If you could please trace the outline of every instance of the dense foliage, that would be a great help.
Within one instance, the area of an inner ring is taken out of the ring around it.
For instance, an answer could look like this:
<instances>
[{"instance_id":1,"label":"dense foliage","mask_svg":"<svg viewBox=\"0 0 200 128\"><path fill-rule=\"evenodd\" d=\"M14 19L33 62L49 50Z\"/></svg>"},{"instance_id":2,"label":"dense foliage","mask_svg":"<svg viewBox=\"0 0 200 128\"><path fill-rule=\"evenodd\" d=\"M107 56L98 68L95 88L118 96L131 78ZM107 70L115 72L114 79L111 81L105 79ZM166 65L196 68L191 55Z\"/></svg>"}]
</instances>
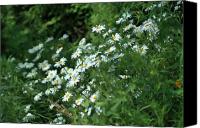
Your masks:
<instances>
[{"instance_id":1,"label":"dense foliage","mask_svg":"<svg viewBox=\"0 0 200 128\"><path fill-rule=\"evenodd\" d=\"M146 126L183 126L183 52L182 1L158 2L109 3L72 4L52 5L35 5L13 6L1 6L1 35L2 55L0 59L1 70L0 101L0 122L19 122L42 123L67 124L119 125Z\"/></svg>"}]
</instances>

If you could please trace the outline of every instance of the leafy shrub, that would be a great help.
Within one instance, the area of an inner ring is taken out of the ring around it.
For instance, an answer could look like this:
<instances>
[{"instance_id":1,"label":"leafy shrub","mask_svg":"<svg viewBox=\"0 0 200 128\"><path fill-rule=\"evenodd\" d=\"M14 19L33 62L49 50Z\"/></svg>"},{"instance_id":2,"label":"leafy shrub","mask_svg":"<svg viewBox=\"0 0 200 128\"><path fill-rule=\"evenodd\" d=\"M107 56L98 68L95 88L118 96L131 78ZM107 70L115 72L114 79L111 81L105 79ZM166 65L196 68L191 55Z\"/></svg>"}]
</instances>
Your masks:
<instances>
[{"instance_id":1,"label":"leafy shrub","mask_svg":"<svg viewBox=\"0 0 200 128\"><path fill-rule=\"evenodd\" d=\"M67 33L70 37L71 42L82 37L87 29L86 24L90 15L90 9L87 4L81 5L83 4L64 4L62 5L30 5L12 6L8 5L6 6L2 6L1 18L2 26L2 40L2 53L6 55L11 55L18 58L24 59L22 55L26 54L25 50L32 46L44 41L44 37L52 37L57 38ZM17 53L20 46L22 52Z\"/></svg>"}]
</instances>

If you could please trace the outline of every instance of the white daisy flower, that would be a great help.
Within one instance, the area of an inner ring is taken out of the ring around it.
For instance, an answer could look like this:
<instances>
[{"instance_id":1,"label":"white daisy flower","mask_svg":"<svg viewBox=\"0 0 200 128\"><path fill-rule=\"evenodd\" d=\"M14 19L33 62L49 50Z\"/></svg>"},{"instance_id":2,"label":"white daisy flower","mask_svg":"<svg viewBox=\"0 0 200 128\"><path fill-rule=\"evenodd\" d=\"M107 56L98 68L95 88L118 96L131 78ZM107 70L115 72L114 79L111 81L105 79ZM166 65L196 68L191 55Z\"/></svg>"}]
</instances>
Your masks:
<instances>
[{"instance_id":1,"label":"white daisy flower","mask_svg":"<svg viewBox=\"0 0 200 128\"><path fill-rule=\"evenodd\" d=\"M30 109L31 105L27 105L24 110L26 114Z\"/></svg>"},{"instance_id":2,"label":"white daisy flower","mask_svg":"<svg viewBox=\"0 0 200 128\"><path fill-rule=\"evenodd\" d=\"M124 22L125 20L123 18L119 18L116 22L116 24L120 24Z\"/></svg>"},{"instance_id":3,"label":"white daisy flower","mask_svg":"<svg viewBox=\"0 0 200 128\"><path fill-rule=\"evenodd\" d=\"M62 83L62 79L57 75L53 81L51 82L53 86L54 85L61 85Z\"/></svg>"},{"instance_id":4,"label":"white daisy flower","mask_svg":"<svg viewBox=\"0 0 200 128\"><path fill-rule=\"evenodd\" d=\"M57 70L49 70L48 73L47 80L49 80L49 81L56 77L57 75Z\"/></svg>"},{"instance_id":5,"label":"white daisy flower","mask_svg":"<svg viewBox=\"0 0 200 128\"><path fill-rule=\"evenodd\" d=\"M87 115L90 116L92 111L92 107L89 107L87 110Z\"/></svg>"},{"instance_id":6,"label":"white daisy flower","mask_svg":"<svg viewBox=\"0 0 200 128\"><path fill-rule=\"evenodd\" d=\"M59 47L61 48L57 49L56 54L59 54L63 49L63 47Z\"/></svg>"},{"instance_id":7,"label":"white daisy flower","mask_svg":"<svg viewBox=\"0 0 200 128\"><path fill-rule=\"evenodd\" d=\"M61 69L60 73L62 74L66 74L68 69L69 68L65 67Z\"/></svg>"},{"instance_id":8,"label":"white daisy flower","mask_svg":"<svg viewBox=\"0 0 200 128\"><path fill-rule=\"evenodd\" d=\"M60 60L60 64L63 65L65 65L65 62L68 60L66 58L62 57Z\"/></svg>"},{"instance_id":9,"label":"white daisy flower","mask_svg":"<svg viewBox=\"0 0 200 128\"><path fill-rule=\"evenodd\" d=\"M34 98L34 101L38 101L42 99L41 98L43 94L43 92L38 93Z\"/></svg>"},{"instance_id":10,"label":"white daisy flower","mask_svg":"<svg viewBox=\"0 0 200 128\"><path fill-rule=\"evenodd\" d=\"M45 95L49 96L50 94L53 95L57 92L57 89L55 88L49 88L45 91Z\"/></svg>"},{"instance_id":11,"label":"white daisy flower","mask_svg":"<svg viewBox=\"0 0 200 128\"><path fill-rule=\"evenodd\" d=\"M85 115L85 113L81 112L80 113L82 119Z\"/></svg>"},{"instance_id":12,"label":"white daisy flower","mask_svg":"<svg viewBox=\"0 0 200 128\"><path fill-rule=\"evenodd\" d=\"M82 52L83 51L79 48L78 47L74 53L73 53L71 57L72 59L76 59L76 58L80 57L80 55Z\"/></svg>"},{"instance_id":13,"label":"white daisy flower","mask_svg":"<svg viewBox=\"0 0 200 128\"><path fill-rule=\"evenodd\" d=\"M30 71L32 72L30 72L25 76L28 78L34 78L37 74L37 68L35 68Z\"/></svg>"},{"instance_id":14,"label":"white daisy flower","mask_svg":"<svg viewBox=\"0 0 200 128\"><path fill-rule=\"evenodd\" d=\"M139 51L141 55L145 55L147 51L148 47L145 45L143 45L140 49L140 51Z\"/></svg>"},{"instance_id":15,"label":"white daisy flower","mask_svg":"<svg viewBox=\"0 0 200 128\"><path fill-rule=\"evenodd\" d=\"M102 111L101 107L96 107L95 110L98 115L101 115L99 114L103 112Z\"/></svg>"},{"instance_id":16,"label":"white daisy flower","mask_svg":"<svg viewBox=\"0 0 200 128\"><path fill-rule=\"evenodd\" d=\"M32 114L30 113L28 113L23 119L24 122L28 122L36 117Z\"/></svg>"},{"instance_id":17,"label":"white daisy flower","mask_svg":"<svg viewBox=\"0 0 200 128\"><path fill-rule=\"evenodd\" d=\"M125 28L123 28L124 33L125 32L131 29L132 28L134 28L134 25L132 24L127 25Z\"/></svg>"},{"instance_id":18,"label":"white daisy flower","mask_svg":"<svg viewBox=\"0 0 200 128\"><path fill-rule=\"evenodd\" d=\"M120 41L122 39L120 35L117 33L114 35L112 35L112 39L115 41Z\"/></svg>"},{"instance_id":19,"label":"white daisy flower","mask_svg":"<svg viewBox=\"0 0 200 128\"><path fill-rule=\"evenodd\" d=\"M75 103L75 104L79 106L80 105L83 103L84 99L82 98L80 98L76 100Z\"/></svg>"},{"instance_id":20,"label":"white daisy flower","mask_svg":"<svg viewBox=\"0 0 200 128\"><path fill-rule=\"evenodd\" d=\"M51 110L56 106L53 104L51 104L49 107L50 111Z\"/></svg>"},{"instance_id":21,"label":"white daisy flower","mask_svg":"<svg viewBox=\"0 0 200 128\"><path fill-rule=\"evenodd\" d=\"M52 60L54 60L54 61L61 55L57 54L53 54L52 56Z\"/></svg>"},{"instance_id":22,"label":"white daisy flower","mask_svg":"<svg viewBox=\"0 0 200 128\"><path fill-rule=\"evenodd\" d=\"M69 101L69 100L72 95L71 93L67 92L66 92L62 99L63 102L68 101Z\"/></svg>"},{"instance_id":23,"label":"white daisy flower","mask_svg":"<svg viewBox=\"0 0 200 128\"><path fill-rule=\"evenodd\" d=\"M86 39L84 38L82 38L79 43L79 46L81 46L85 45L86 41Z\"/></svg>"},{"instance_id":24,"label":"white daisy flower","mask_svg":"<svg viewBox=\"0 0 200 128\"><path fill-rule=\"evenodd\" d=\"M76 85L80 80L80 76L72 76L70 80L69 81L69 85L72 86Z\"/></svg>"},{"instance_id":25,"label":"white daisy flower","mask_svg":"<svg viewBox=\"0 0 200 128\"><path fill-rule=\"evenodd\" d=\"M96 94L94 94L90 97L90 101L94 103L97 99L98 98L98 94L94 93Z\"/></svg>"},{"instance_id":26,"label":"white daisy flower","mask_svg":"<svg viewBox=\"0 0 200 128\"><path fill-rule=\"evenodd\" d=\"M43 62L38 64L39 69L42 69L42 71L47 71L50 67L52 65L48 64L48 60L44 60Z\"/></svg>"},{"instance_id":27,"label":"white daisy flower","mask_svg":"<svg viewBox=\"0 0 200 128\"><path fill-rule=\"evenodd\" d=\"M35 46L31 49L28 49L28 51L31 55L32 54L42 49L44 45L41 43L39 45Z\"/></svg>"},{"instance_id":28,"label":"white daisy flower","mask_svg":"<svg viewBox=\"0 0 200 128\"><path fill-rule=\"evenodd\" d=\"M113 46L111 47L107 50L104 52L107 54L112 52L116 50L116 48L117 47Z\"/></svg>"},{"instance_id":29,"label":"white daisy flower","mask_svg":"<svg viewBox=\"0 0 200 128\"><path fill-rule=\"evenodd\" d=\"M94 27L92 27L92 32L100 33L105 29L105 25L97 25Z\"/></svg>"}]
</instances>

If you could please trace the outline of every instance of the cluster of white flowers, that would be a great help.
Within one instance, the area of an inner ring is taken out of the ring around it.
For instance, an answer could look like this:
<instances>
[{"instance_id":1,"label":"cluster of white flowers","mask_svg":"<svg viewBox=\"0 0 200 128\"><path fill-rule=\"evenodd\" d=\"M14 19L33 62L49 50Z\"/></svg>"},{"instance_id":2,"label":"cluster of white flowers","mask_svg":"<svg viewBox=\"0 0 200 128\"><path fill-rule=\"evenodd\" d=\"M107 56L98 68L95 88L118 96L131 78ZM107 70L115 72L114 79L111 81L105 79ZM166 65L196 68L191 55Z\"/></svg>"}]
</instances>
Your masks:
<instances>
[{"instance_id":1,"label":"cluster of white flowers","mask_svg":"<svg viewBox=\"0 0 200 128\"><path fill-rule=\"evenodd\" d=\"M116 41L120 41L122 38L119 33L114 34L116 35L112 35L113 40Z\"/></svg>"},{"instance_id":2,"label":"cluster of white flowers","mask_svg":"<svg viewBox=\"0 0 200 128\"><path fill-rule=\"evenodd\" d=\"M156 8L160 8L165 6L167 3L166 1L162 1L157 4L154 4L146 8L145 11L151 11Z\"/></svg>"},{"instance_id":3,"label":"cluster of white flowers","mask_svg":"<svg viewBox=\"0 0 200 128\"><path fill-rule=\"evenodd\" d=\"M97 106L95 110L98 115L99 115L104 111L100 108L102 107Z\"/></svg>"},{"instance_id":4,"label":"cluster of white flowers","mask_svg":"<svg viewBox=\"0 0 200 128\"><path fill-rule=\"evenodd\" d=\"M26 77L29 78L34 78L37 74L37 68L33 68L29 73L28 72Z\"/></svg>"},{"instance_id":5,"label":"cluster of white flowers","mask_svg":"<svg viewBox=\"0 0 200 128\"><path fill-rule=\"evenodd\" d=\"M105 29L105 25L97 25L94 27L92 27L92 32L100 33Z\"/></svg>"},{"instance_id":6,"label":"cluster of white flowers","mask_svg":"<svg viewBox=\"0 0 200 128\"><path fill-rule=\"evenodd\" d=\"M33 62L34 62L38 61L41 57L41 55L43 51L43 49L39 51L36 56L33 60Z\"/></svg>"},{"instance_id":7,"label":"cluster of white flowers","mask_svg":"<svg viewBox=\"0 0 200 128\"><path fill-rule=\"evenodd\" d=\"M126 12L121 15L123 16L119 18L116 22L116 24L120 24L126 21L130 18L131 18L131 14L127 12Z\"/></svg>"},{"instance_id":8,"label":"cluster of white flowers","mask_svg":"<svg viewBox=\"0 0 200 128\"><path fill-rule=\"evenodd\" d=\"M96 115L99 115L103 112L101 108L102 107L97 106L93 107L92 106L88 107L84 110L86 111L80 112L80 114L83 119L85 115L90 116L92 112L93 111L94 111L98 114Z\"/></svg>"},{"instance_id":9,"label":"cluster of white flowers","mask_svg":"<svg viewBox=\"0 0 200 128\"><path fill-rule=\"evenodd\" d=\"M181 9L181 5L184 3L182 2L184 1L180 0L179 1L178 0L174 9L176 12L180 7Z\"/></svg>"},{"instance_id":10,"label":"cluster of white flowers","mask_svg":"<svg viewBox=\"0 0 200 128\"><path fill-rule=\"evenodd\" d=\"M82 98L80 98L76 100L75 103L75 104L79 106L80 105L83 103L84 99Z\"/></svg>"},{"instance_id":11,"label":"cluster of white flowers","mask_svg":"<svg viewBox=\"0 0 200 128\"><path fill-rule=\"evenodd\" d=\"M65 124L66 120L63 118L62 114L58 113L60 114L56 114L57 117L54 119L52 123L55 124Z\"/></svg>"},{"instance_id":12,"label":"cluster of white flowers","mask_svg":"<svg viewBox=\"0 0 200 128\"><path fill-rule=\"evenodd\" d=\"M133 51L140 53L141 55L145 55L147 51L148 48L147 45L144 45L140 46L135 40L135 38L131 38L132 35L134 35L139 38L141 38L142 33L148 40L152 42L157 39L159 32L158 26L154 20L150 19L148 19L145 21L139 26L135 26L133 23L133 19L131 19L132 16L127 12L123 14L121 18L116 21L117 25L118 24L126 22L129 22L129 24L123 28L123 34L119 33L112 34L110 34L114 32L115 28L108 28L108 31L105 31L102 35L104 38L107 37L111 36L111 38L105 38L107 39L105 44L100 44L98 48L100 49L97 51L101 51L102 48L107 47L111 47L105 51L105 55L103 54L100 55L100 63L101 61L108 62L109 60L118 59L124 56L124 54L123 53L119 53L115 45L116 43L114 42L119 42L119 45L126 49L127 48L129 47L133 49ZM119 35L123 35L126 34L128 35L126 36L130 41L126 42L128 43L123 43L123 44L118 41L122 40L123 42L123 38ZM115 56L111 56L110 58L107 56L111 53L116 53ZM160 3L159 6L164 6L164 3ZM132 33L129 32L134 32ZM129 33L131 34L128 34Z\"/></svg>"},{"instance_id":13,"label":"cluster of white flowers","mask_svg":"<svg viewBox=\"0 0 200 128\"><path fill-rule=\"evenodd\" d=\"M30 63L26 62L24 63L20 63L18 64L18 68L23 69L23 68L27 69L31 69L34 65L34 63Z\"/></svg>"},{"instance_id":14,"label":"cluster of white flowers","mask_svg":"<svg viewBox=\"0 0 200 128\"><path fill-rule=\"evenodd\" d=\"M108 31L103 34L104 39L105 38L109 36L109 34L110 34L114 31L110 29Z\"/></svg>"},{"instance_id":15,"label":"cluster of white flowers","mask_svg":"<svg viewBox=\"0 0 200 128\"><path fill-rule=\"evenodd\" d=\"M60 47L60 48L56 50L56 53L52 55L52 59L55 61L60 55L60 53L63 49L63 47Z\"/></svg>"},{"instance_id":16,"label":"cluster of white flowers","mask_svg":"<svg viewBox=\"0 0 200 128\"><path fill-rule=\"evenodd\" d=\"M86 45L86 39L84 38L82 38L79 43L78 47L74 53L73 53L71 57L72 59L76 59L80 57L83 52L89 52L94 49L94 48L91 43L87 43Z\"/></svg>"},{"instance_id":17,"label":"cluster of white flowers","mask_svg":"<svg viewBox=\"0 0 200 128\"><path fill-rule=\"evenodd\" d=\"M54 95L57 91L59 89L55 88L49 88L45 91L45 95L49 96L50 95Z\"/></svg>"},{"instance_id":18,"label":"cluster of white flowers","mask_svg":"<svg viewBox=\"0 0 200 128\"><path fill-rule=\"evenodd\" d=\"M146 32L147 32L148 36L147 37L148 40L152 41L156 39L157 39L159 32L158 26L157 25L154 20L150 19L149 19L145 21L144 21L142 25L138 26L139 27L134 26L134 34L135 32L136 36L140 36L141 33Z\"/></svg>"},{"instance_id":19,"label":"cluster of white flowers","mask_svg":"<svg viewBox=\"0 0 200 128\"><path fill-rule=\"evenodd\" d=\"M72 94L68 92L67 91L63 97L62 101L65 102L65 101L69 101L69 100L72 95Z\"/></svg>"},{"instance_id":20,"label":"cluster of white flowers","mask_svg":"<svg viewBox=\"0 0 200 128\"><path fill-rule=\"evenodd\" d=\"M56 106L54 104L50 104L49 107L50 111L51 110Z\"/></svg>"},{"instance_id":21,"label":"cluster of white flowers","mask_svg":"<svg viewBox=\"0 0 200 128\"><path fill-rule=\"evenodd\" d=\"M34 101L38 101L42 99L41 98L43 94L43 92L38 93L34 98Z\"/></svg>"},{"instance_id":22,"label":"cluster of white flowers","mask_svg":"<svg viewBox=\"0 0 200 128\"><path fill-rule=\"evenodd\" d=\"M42 83L51 82L57 75L57 70L48 70L47 72L47 76L42 82Z\"/></svg>"},{"instance_id":23,"label":"cluster of white flowers","mask_svg":"<svg viewBox=\"0 0 200 128\"><path fill-rule=\"evenodd\" d=\"M44 45L41 43L39 45L35 46L31 49L28 50L29 53L32 54L37 52L42 49Z\"/></svg>"},{"instance_id":24,"label":"cluster of white flowers","mask_svg":"<svg viewBox=\"0 0 200 128\"><path fill-rule=\"evenodd\" d=\"M36 116L30 113L27 113L25 117L23 118L23 122L28 122L34 119L35 117Z\"/></svg>"},{"instance_id":25,"label":"cluster of white flowers","mask_svg":"<svg viewBox=\"0 0 200 128\"><path fill-rule=\"evenodd\" d=\"M161 18L161 16L157 16L153 15L152 18L154 21L161 22L161 20L166 21L169 17L170 19L170 15L165 12L164 11ZM172 17L172 14L171 15Z\"/></svg>"},{"instance_id":26,"label":"cluster of white flowers","mask_svg":"<svg viewBox=\"0 0 200 128\"><path fill-rule=\"evenodd\" d=\"M26 106L24 110L26 114L30 109L31 105L30 104Z\"/></svg>"},{"instance_id":27,"label":"cluster of white flowers","mask_svg":"<svg viewBox=\"0 0 200 128\"><path fill-rule=\"evenodd\" d=\"M137 45L135 45L131 48L142 55L145 55L147 51L148 47L144 44L144 45L140 47Z\"/></svg>"},{"instance_id":28,"label":"cluster of white flowers","mask_svg":"<svg viewBox=\"0 0 200 128\"><path fill-rule=\"evenodd\" d=\"M105 54L108 54L116 50L116 47L115 46L111 46L108 50L105 51Z\"/></svg>"},{"instance_id":29,"label":"cluster of white flowers","mask_svg":"<svg viewBox=\"0 0 200 128\"><path fill-rule=\"evenodd\" d=\"M50 67L52 65L48 64L48 60L44 60L43 62L38 64L39 69L41 69L43 71L47 71Z\"/></svg>"},{"instance_id":30,"label":"cluster of white flowers","mask_svg":"<svg viewBox=\"0 0 200 128\"><path fill-rule=\"evenodd\" d=\"M90 100L90 101L94 103L97 99L99 94L98 93L97 91L95 94L91 95Z\"/></svg>"},{"instance_id":31,"label":"cluster of white flowers","mask_svg":"<svg viewBox=\"0 0 200 128\"><path fill-rule=\"evenodd\" d=\"M30 108L31 108L31 104L25 106L24 111L27 114L23 117L23 122L28 122L30 121L36 117L28 111L30 111ZM29 113L28 112L29 112Z\"/></svg>"},{"instance_id":32,"label":"cluster of white flowers","mask_svg":"<svg viewBox=\"0 0 200 128\"><path fill-rule=\"evenodd\" d=\"M118 61L125 56L127 51L130 52L135 52L139 53L143 57L147 54L148 46L151 44L139 43L136 40L139 34L149 34L145 37L151 41L155 40L157 38L159 31L158 26L154 20L150 19L146 20L139 26L134 26L132 17L129 12L125 12L116 22L116 24L124 24L117 26L122 26L118 32L116 28L110 28L104 25L97 25L94 27L92 27L92 31L100 36L104 37L102 43L96 44L88 43L85 38L81 39L76 49L69 57L72 60L67 60L68 57L63 57L62 55L63 47L59 47L52 56L52 60L43 60L37 63L37 64L25 62L26 63L19 63L18 67L21 69L24 68L31 70L25 74L26 78L35 78L26 86L32 91L34 91L34 86L37 85L42 84L42 88L39 93L34 96L35 103L45 98L49 99L49 97L59 96L59 98L55 98L56 102L62 103L65 108L66 103L74 109L80 110L80 115L82 118L86 115L89 116L95 113L99 116L103 111L102 106L98 106L97 103L100 101L102 93L97 90L95 90L98 84L105 84L104 81L98 82L96 81L95 76L90 76L93 78L86 78L90 70L100 69L101 64L104 63L114 62L107 71L110 72L114 72L117 67L113 64ZM30 54L40 51L38 54L42 54L43 49L44 45L40 44L29 50ZM65 123L66 121L62 115L59 113L52 123L61 124ZM54 101L44 100L44 102L49 102L49 109L53 111L55 106ZM122 75L118 74L120 78L119 80L126 80L132 77L128 74ZM68 35L64 34L60 39L61 40L68 38ZM54 37L49 37L45 42L50 42ZM25 110L27 113L31 106L27 106ZM71 61L75 62L72 64L67 63ZM40 88L38 85L36 89ZM25 119L27 122L27 115ZM128 23L127 25L124 23ZM29 113L29 117L31 117Z\"/></svg>"},{"instance_id":33,"label":"cluster of white flowers","mask_svg":"<svg viewBox=\"0 0 200 128\"><path fill-rule=\"evenodd\" d=\"M67 87L73 87L74 85L78 85L77 84L80 80L81 78L77 69L75 69L69 68L67 71L68 75L67 73L64 77L66 81L67 79L69 81L66 86Z\"/></svg>"},{"instance_id":34,"label":"cluster of white flowers","mask_svg":"<svg viewBox=\"0 0 200 128\"><path fill-rule=\"evenodd\" d=\"M54 66L54 67L58 67L57 68L65 65L65 63L67 60L67 59L63 57L57 62L56 63Z\"/></svg>"},{"instance_id":35,"label":"cluster of white flowers","mask_svg":"<svg viewBox=\"0 0 200 128\"><path fill-rule=\"evenodd\" d=\"M131 28L135 28L134 27L133 23L128 24L125 28L123 28L124 33L125 32L131 29Z\"/></svg>"},{"instance_id":36,"label":"cluster of white flowers","mask_svg":"<svg viewBox=\"0 0 200 128\"><path fill-rule=\"evenodd\" d=\"M80 57L80 56L82 52L82 50L81 49L77 49L76 52L74 52L71 58L74 59Z\"/></svg>"}]
</instances>

